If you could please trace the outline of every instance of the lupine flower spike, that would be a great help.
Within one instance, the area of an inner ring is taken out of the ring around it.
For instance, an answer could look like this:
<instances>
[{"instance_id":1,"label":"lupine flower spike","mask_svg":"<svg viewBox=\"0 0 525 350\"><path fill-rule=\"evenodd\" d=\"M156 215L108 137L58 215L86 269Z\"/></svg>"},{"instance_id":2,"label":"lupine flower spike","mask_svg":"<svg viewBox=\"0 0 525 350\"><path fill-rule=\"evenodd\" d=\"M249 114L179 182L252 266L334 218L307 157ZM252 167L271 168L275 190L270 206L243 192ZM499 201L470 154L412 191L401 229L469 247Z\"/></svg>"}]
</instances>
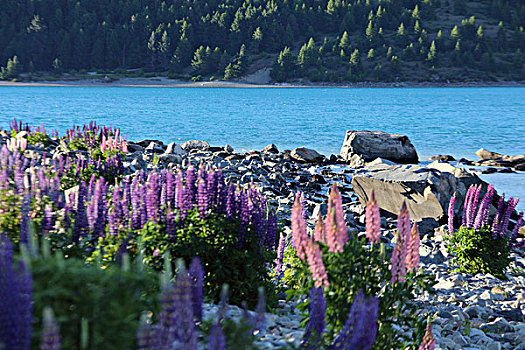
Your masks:
<instances>
[{"instance_id":1,"label":"lupine flower spike","mask_svg":"<svg viewBox=\"0 0 525 350\"><path fill-rule=\"evenodd\" d=\"M448 232L452 234L453 232L454 234L454 225L453 227L454 219L454 206L456 197L456 193L454 193L451 197L450 199L448 211Z\"/></svg>"},{"instance_id":2,"label":"lupine flower spike","mask_svg":"<svg viewBox=\"0 0 525 350\"><path fill-rule=\"evenodd\" d=\"M295 202L292 209L291 217L293 238L297 255L300 259L305 260L306 249L308 242L308 237L306 227L306 223L302 214L302 206L299 192L296 196Z\"/></svg>"},{"instance_id":3,"label":"lupine flower spike","mask_svg":"<svg viewBox=\"0 0 525 350\"><path fill-rule=\"evenodd\" d=\"M51 308L44 309L43 324L43 329L42 333L41 338L40 350L60 350L60 337L59 328L54 317L53 312Z\"/></svg>"},{"instance_id":4,"label":"lupine flower spike","mask_svg":"<svg viewBox=\"0 0 525 350\"><path fill-rule=\"evenodd\" d=\"M393 251L391 261L391 270L392 278L391 282L394 283L397 281L404 281L404 277L406 273L406 265L407 247L408 239L410 232L410 219L407 207L406 202L404 202L401 209L400 213L398 217L398 234L396 244Z\"/></svg>"},{"instance_id":5,"label":"lupine flower spike","mask_svg":"<svg viewBox=\"0 0 525 350\"><path fill-rule=\"evenodd\" d=\"M311 288L309 292L309 321L305 332L301 342L305 349L310 350L316 349L321 340L322 334L325 328L325 324L326 304L322 288Z\"/></svg>"},{"instance_id":6,"label":"lupine flower spike","mask_svg":"<svg viewBox=\"0 0 525 350\"><path fill-rule=\"evenodd\" d=\"M410 239L408 243L407 255L406 260L406 271L410 272L417 269L419 264L420 259L419 250L420 241L418 228L416 223L414 223L410 234Z\"/></svg>"},{"instance_id":7,"label":"lupine flower spike","mask_svg":"<svg viewBox=\"0 0 525 350\"><path fill-rule=\"evenodd\" d=\"M369 240L371 244L376 244L380 242L380 224L381 226L379 207L375 198L374 192L372 192L365 211L366 217L366 236Z\"/></svg>"},{"instance_id":8,"label":"lupine flower spike","mask_svg":"<svg viewBox=\"0 0 525 350\"><path fill-rule=\"evenodd\" d=\"M329 285L328 279L326 271L318 245L312 240L310 240L307 249L307 259L310 271L311 271L313 279L315 282L315 287L318 288L324 287Z\"/></svg>"},{"instance_id":9,"label":"lupine flower spike","mask_svg":"<svg viewBox=\"0 0 525 350\"><path fill-rule=\"evenodd\" d=\"M367 350L371 349L375 341L378 326L377 321L379 309L379 301L377 297L373 296L366 298L362 290L358 290L354 298L349 314L348 318L343 328L333 344L330 348L332 350L348 350L352 349Z\"/></svg>"},{"instance_id":10,"label":"lupine flower spike","mask_svg":"<svg viewBox=\"0 0 525 350\"><path fill-rule=\"evenodd\" d=\"M423 341L420 346L418 350L434 350L435 348L435 341L432 330L430 319L430 316L427 321L427 325L426 332L424 336Z\"/></svg>"}]
</instances>

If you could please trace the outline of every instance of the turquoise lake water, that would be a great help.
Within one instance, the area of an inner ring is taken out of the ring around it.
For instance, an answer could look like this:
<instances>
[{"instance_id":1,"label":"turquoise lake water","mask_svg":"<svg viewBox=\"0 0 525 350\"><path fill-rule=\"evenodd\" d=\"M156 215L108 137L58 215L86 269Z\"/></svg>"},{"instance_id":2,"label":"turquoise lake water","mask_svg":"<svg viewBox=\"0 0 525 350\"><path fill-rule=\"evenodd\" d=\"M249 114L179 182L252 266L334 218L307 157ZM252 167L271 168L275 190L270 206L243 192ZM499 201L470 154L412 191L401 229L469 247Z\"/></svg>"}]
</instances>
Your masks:
<instances>
[{"instance_id":1,"label":"turquoise lake water","mask_svg":"<svg viewBox=\"0 0 525 350\"><path fill-rule=\"evenodd\" d=\"M347 129L378 130L409 135L422 161L435 154L450 154L458 158L477 159L474 152L482 147L492 151L512 155L525 153L525 88L321 88L135 88L113 87L0 87L0 126L6 128L9 120L15 117L31 124L45 123L47 127L56 127L61 134L68 127L96 120L99 124L121 127L131 140L150 138L166 141L184 142L189 139L202 139L215 146L229 144L238 150L259 149L274 142L280 149L291 149L301 146L313 148L325 154L338 153ZM488 179L495 184L497 189L523 198L519 209L525 209L525 174L493 175Z\"/></svg>"}]
</instances>

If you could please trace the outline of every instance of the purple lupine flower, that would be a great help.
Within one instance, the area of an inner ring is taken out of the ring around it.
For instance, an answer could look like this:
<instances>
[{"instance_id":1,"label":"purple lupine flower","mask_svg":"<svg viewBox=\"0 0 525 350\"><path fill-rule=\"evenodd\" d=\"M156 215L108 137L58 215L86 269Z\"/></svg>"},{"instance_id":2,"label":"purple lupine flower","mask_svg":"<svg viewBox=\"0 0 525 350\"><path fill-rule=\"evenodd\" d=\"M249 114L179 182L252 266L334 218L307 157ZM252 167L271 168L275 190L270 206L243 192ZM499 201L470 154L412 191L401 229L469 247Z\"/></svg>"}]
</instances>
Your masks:
<instances>
[{"instance_id":1,"label":"purple lupine flower","mask_svg":"<svg viewBox=\"0 0 525 350\"><path fill-rule=\"evenodd\" d=\"M76 241L82 236L86 235L87 224L87 220L85 210L85 198L86 190L85 183L83 180L80 185L78 190L76 206L75 223L73 233L73 240Z\"/></svg>"},{"instance_id":2,"label":"purple lupine flower","mask_svg":"<svg viewBox=\"0 0 525 350\"><path fill-rule=\"evenodd\" d=\"M448 232L452 234L453 232L454 234L454 224L453 226L454 220L454 208L456 196L456 193L455 193L451 196L448 209Z\"/></svg>"},{"instance_id":3,"label":"purple lupine flower","mask_svg":"<svg viewBox=\"0 0 525 350\"><path fill-rule=\"evenodd\" d=\"M143 313L137 332L137 350L156 350L160 348L155 345L161 345L159 341L159 337L156 333L157 328L150 324L149 323L147 316Z\"/></svg>"},{"instance_id":4,"label":"purple lupine flower","mask_svg":"<svg viewBox=\"0 0 525 350\"><path fill-rule=\"evenodd\" d=\"M524 212L522 211L521 211L518 219L511 234L511 238L510 243L511 248L516 246L517 238L521 225L523 221Z\"/></svg>"},{"instance_id":5,"label":"purple lupine flower","mask_svg":"<svg viewBox=\"0 0 525 350\"><path fill-rule=\"evenodd\" d=\"M212 167L207 174L206 183L208 195L208 199L209 205L210 207L214 207L216 205L217 201L217 188L218 184L217 181L216 172L215 172Z\"/></svg>"},{"instance_id":6,"label":"purple lupine flower","mask_svg":"<svg viewBox=\"0 0 525 350\"><path fill-rule=\"evenodd\" d=\"M285 238L282 234L280 237L279 244L277 252L277 257L275 262L276 264L276 273L279 278L281 276L283 259L285 246Z\"/></svg>"},{"instance_id":7,"label":"purple lupine flower","mask_svg":"<svg viewBox=\"0 0 525 350\"><path fill-rule=\"evenodd\" d=\"M229 184L227 189L226 200L226 217L229 218L233 217L235 214L235 196L234 194L235 190L233 184Z\"/></svg>"},{"instance_id":8,"label":"purple lupine flower","mask_svg":"<svg viewBox=\"0 0 525 350\"><path fill-rule=\"evenodd\" d=\"M200 260L197 256L192 261L189 268L189 275L192 285L192 295L193 315L197 321L202 321L203 288L204 274Z\"/></svg>"},{"instance_id":9,"label":"purple lupine flower","mask_svg":"<svg viewBox=\"0 0 525 350\"><path fill-rule=\"evenodd\" d=\"M468 214L469 212L468 208L471 202L471 198L473 194L474 185L473 187L473 185L468 188L464 201L463 213L462 218L462 226L466 227L468 218Z\"/></svg>"},{"instance_id":10,"label":"purple lupine flower","mask_svg":"<svg viewBox=\"0 0 525 350\"><path fill-rule=\"evenodd\" d=\"M317 348L325 328L326 303L322 288L310 288L309 295L309 321L305 332L301 342L305 349L309 350L313 350Z\"/></svg>"},{"instance_id":11,"label":"purple lupine flower","mask_svg":"<svg viewBox=\"0 0 525 350\"><path fill-rule=\"evenodd\" d=\"M30 193L26 192L23 197L21 209L20 228L20 243L27 245L29 244L29 222L30 220L29 215L31 207L31 198Z\"/></svg>"},{"instance_id":12,"label":"purple lupine flower","mask_svg":"<svg viewBox=\"0 0 525 350\"><path fill-rule=\"evenodd\" d=\"M372 190L371 196L367 204L365 212L366 220L366 236L371 244L376 244L380 242L380 236L381 232L380 229L381 223L380 216L379 207L375 198L374 192Z\"/></svg>"},{"instance_id":13,"label":"purple lupine flower","mask_svg":"<svg viewBox=\"0 0 525 350\"><path fill-rule=\"evenodd\" d=\"M40 350L60 350L60 333L59 328L54 317L53 312L51 308L48 307L44 309L43 323L43 327L41 337Z\"/></svg>"},{"instance_id":14,"label":"purple lupine flower","mask_svg":"<svg viewBox=\"0 0 525 350\"><path fill-rule=\"evenodd\" d=\"M132 181L131 186L131 206L132 216L131 214L132 228L135 229L139 229L141 224L140 219L140 196L138 180L138 176L135 176Z\"/></svg>"},{"instance_id":15,"label":"purple lupine flower","mask_svg":"<svg viewBox=\"0 0 525 350\"><path fill-rule=\"evenodd\" d=\"M489 185L479 207L474 223L474 229L477 230L479 229L487 223L491 204L493 195L493 185Z\"/></svg>"},{"instance_id":16,"label":"purple lupine flower","mask_svg":"<svg viewBox=\"0 0 525 350\"><path fill-rule=\"evenodd\" d=\"M247 227L249 223L250 219L250 204L247 193L244 190L240 192L240 211L239 215L240 217L239 232L239 236L238 243L239 247L242 247L244 243L244 239Z\"/></svg>"},{"instance_id":17,"label":"purple lupine flower","mask_svg":"<svg viewBox=\"0 0 525 350\"><path fill-rule=\"evenodd\" d=\"M32 329L32 279L30 271L23 262L19 263L16 269L13 258L13 245L9 239L4 235L0 235L0 332L0 345L3 344L5 349L14 350L26 350L30 348Z\"/></svg>"},{"instance_id":18,"label":"purple lupine flower","mask_svg":"<svg viewBox=\"0 0 525 350\"><path fill-rule=\"evenodd\" d=\"M513 212L519 201L519 198L512 199L514 197L510 197L507 203L507 207L502 219L501 225L499 227L499 234L503 236L507 235L507 231L511 215Z\"/></svg>"},{"instance_id":19,"label":"purple lupine flower","mask_svg":"<svg viewBox=\"0 0 525 350\"><path fill-rule=\"evenodd\" d=\"M377 297L373 296L366 298L362 290L358 290L354 298L349 314L348 318L343 328L330 349L337 350L367 350L371 349L376 338L378 325L377 320L379 309L379 301Z\"/></svg>"},{"instance_id":20,"label":"purple lupine flower","mask_svg":"<svg viewBox=\"0 0 525 350\"><path fill-rule=\"evenodd\" d=\"M190 209L192 209L195 202L195 168L190 164L186 172L186 194L187 198L186 199L189 205L191 205Z\"/></svg>"},{"instance_id":21,"label":"purple lupine flower","mask_svg":"<svg viewBox=\"0 0 525 350\"><path fill-rule=\"evenodd\" d=\"M176 186L174 178L175 175L170 171L169 170L166 174L166 197L167 203L172 206L170 207L174 207L176 206L175 199L176 190Z\"/></svg>"},{"instance_id":22,"label":"purple lupine flower","mask_svg":"<svg viewBox=\"0 0 525 350\"><path fill-rule=\"evenodd\" d=\"M106 221L106 197L107 187L104 178L101 177L97 183L95 189L94 201L95 201L96 218L93 233L96 235L103 235Z\"/></svg>"},{"instance_id":23,"label":"purple lupine flower","mask_svg":"<svg viewBox=\"0 0 525 350\"><path fill-rule=\"evenodd\" d=\"M474 188L473 193L471 197L471 202L468 209L469 210L467 220L467 227L470 228L473 226L474 222L474 217L475 211L477 207L479 199L479 195L481 190L481 186L482 185L474 186Z\"/></svg>"},{"instance_id":24,"label":"purple lupine flower","mask_svg":"<svg viewBox=\"0 0 525 350\"><path fill-rule=\"evenodd\" d=\"M198 338L197 331L194 319L192 304L192 285L188 274L182 265L178 270L175 283L175 289L176 315L175 340L180 344L181 348L191 350L198 350Z\"/></svg>"},{"instance_id":25,"label":"purple lupine flower","mask_svg":"<svg viewBox=\"0 0 525 350\"><path fill-rule=\"evenodd\" d=\"M277 227L277 217L274 212L275 211L271 210L268 215L267 224L267 237L266 246L270 249L274 249L276 243Z\"/></svg>"},{"instance_id":26,"label":"purple lupine flower","mask_svg":"<svg viewBox=\"0 0 525 350\"><path fill-rule=\"evenodd\" d=\"M493 220L492 230L493 234L493 238L497 238L496 237L500 231L500 224L503 216L506 209L506 203L504 199L505 198L505 194L503 193L499 200L496 215Z\"/></svg>"},{"instance_id":27,"label":"purple lupine flower","mask_svg":"<svg viewBox=\"0 0 525 350\"><path fill-rule=\"evenodd\" d=\"M44 210L44 214L42 220L41 228L42 230L42 234L44 235L48 233L52 230L54 226L54 222L52 213L50 205L46 205Z\"/></svg>"},{"instance_id":28,"label":"purple lupine flower","mask_svg":"<svg viewBox=\"0 0 525 350\"><path fill-rule=\"evenodd\" d=\"M211 327L209 336L208 337L207 341L208 343L207 350L226 350L226 338L222 329L219 323L218 322L214 322Z\"/></svg>"},{"instance_id":29,"label":"purple lupine flower","mask_svg":"<svg viewBox=\"0 0 525 350\"><path fill-rule=\"evenodd\" d=\"M148 181L149 186L146 185L146 202L147 218L153 220L153 222L157 222L159 217L158 218L159 189L158 176L156 172L152 172L149 176Z\"/></svg>"},{"instance_id":30,"label":"purple lupine flower","mask_svg":"<svg viewBox=\"0 0 525 350\"><path fill-rule=\"evenodd\" d=\"M201 177L198 182L197 199L197 204L199 212L200 217L204 219L207 215L208 211L209 199L206 183Z\"/></svg>"}]
</instances>

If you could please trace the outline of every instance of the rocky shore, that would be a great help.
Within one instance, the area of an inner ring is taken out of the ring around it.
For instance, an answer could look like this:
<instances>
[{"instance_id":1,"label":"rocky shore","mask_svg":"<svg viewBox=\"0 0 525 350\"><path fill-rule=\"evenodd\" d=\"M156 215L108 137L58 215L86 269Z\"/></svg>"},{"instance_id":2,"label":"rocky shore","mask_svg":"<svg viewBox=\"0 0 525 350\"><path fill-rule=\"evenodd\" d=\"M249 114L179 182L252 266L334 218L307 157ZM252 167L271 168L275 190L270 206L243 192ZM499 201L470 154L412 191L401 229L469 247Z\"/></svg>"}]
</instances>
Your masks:
<instances>
[{"instance_id":1,"label":"rocky shore","mask_svg":"<svg viewBox=\"0 0 525 350\"><path fill-rule=\"evenodd\" d=\"M421 296L417 301L422 311L434 314L433 326L438 347L442 349L525 349L525 250L516 250L511 256L513 261L504 281L489 275L472 276L453 272L454 266L450 265L443 237L446 231L446 203L455 191L461 204L468 187L473 184L487 185L474 174L439 160L426 167L412 164L398 164L386 159L376 158L372 160L359 154L346 141L342 155L323 156L314 150L300 147L293 150L281 151L273 144L261 150L241 153L236 152L231 146L213 147L204 141L191 140L179 145L174 143L166 144L157 140L142 140L135 142L127 141L127 153L123 159L123 175L130 175L138 171L202 164L218 167L231 182L243 184L255 183L271 204L278 208L278 214L283 224L283 234L291 238L289 214L297 191L303 191L306 201L306 213L309 223L313 226L319 212L326 214L326 201L329 188L335 183L341 191L348 229L361 235L365 230L365 205L371 190L375 191L382 214L381 226L384 241L391 245L396 228L395 214L404 199L408 202L411 217L417 220L421 237L421 268L435 277L435 294ZM298 345L304 331L299 327L300 315L292 303L282 300L274 314L267 314L266 330L260 334L260 349L283 349L289 344ZM24 155L36 163L41 161L45 152L48 157L68 156L73 159L86 158L87 152L72 149L67 143L53 139L49 145L27 145ZM0 147L10 141L10 136L5 130L0 132ZM409 150L410 163L417 162L417 154ZM410 149L411 144L402 138L396 140ZM232 307L230 311L235 318L241 311ZM216 306L210 304L206 312L216 312ZM17 138L28 137L23 132L19 132ZM395 161L404 162L398 156ZM501 161L507 161L501 154Z\"/></svg>"}]
</instances>

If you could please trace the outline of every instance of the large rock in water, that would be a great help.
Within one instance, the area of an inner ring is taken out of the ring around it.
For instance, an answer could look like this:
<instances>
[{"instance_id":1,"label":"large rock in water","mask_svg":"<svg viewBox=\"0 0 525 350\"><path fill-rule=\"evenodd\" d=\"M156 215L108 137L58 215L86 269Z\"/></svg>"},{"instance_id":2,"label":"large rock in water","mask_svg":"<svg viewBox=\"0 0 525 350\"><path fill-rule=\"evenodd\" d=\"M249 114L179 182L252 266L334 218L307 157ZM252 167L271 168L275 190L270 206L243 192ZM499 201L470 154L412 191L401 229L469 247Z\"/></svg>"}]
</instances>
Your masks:
<instances>
[{"instance_id":1,"label":"large rock in water","mask_svg":"<svg viewBox=\"0 0 525 350\"><path fill-rule=\"evenodd\" d=\"M299 161L307 163L314 162L319 162L323 160L324 156L320 154L316 151L315 150L303 147L299 147L294 149L291 153L291 157Z\"/></svg>"},{"instance_id":2,"label":"large rock in water","mask_svg":"<svg viewBox=\"0 0 525 350\"><path fill-rule=\"evenodd\" d=\"M487 184L476 176L463 169L455 167L448 163L437 162L431 163L427 168L415 165L392 165L378 159L368 164L363 170L357 171L352 180L353 187L362 205L366 205L373 190L377 201L381 209L394 215L398 214L404 200L407 204L411 219L418 221L424 218L433 218L439 221L447 215L449 200L453 193L458 192L455 206L457 215L461 214L464 198L469 186L473 184L483 184L482 193L486 190Z\"/></svg>"},{"instance_id":3,"label":"large rock in water","mask_svg":"<svg viewBox=\"0 0 525 350\"><path fill-rule=\"evenodd\" d=\"M346 160L350 160L353 154L361 155L367 161L371 161L379 157L390 160L397 163L410 163L417 164L419 159L415 148L406 135L391 134L379 131L347 130L342 148L340 154Z\"/></svg>"}]
</instances>

